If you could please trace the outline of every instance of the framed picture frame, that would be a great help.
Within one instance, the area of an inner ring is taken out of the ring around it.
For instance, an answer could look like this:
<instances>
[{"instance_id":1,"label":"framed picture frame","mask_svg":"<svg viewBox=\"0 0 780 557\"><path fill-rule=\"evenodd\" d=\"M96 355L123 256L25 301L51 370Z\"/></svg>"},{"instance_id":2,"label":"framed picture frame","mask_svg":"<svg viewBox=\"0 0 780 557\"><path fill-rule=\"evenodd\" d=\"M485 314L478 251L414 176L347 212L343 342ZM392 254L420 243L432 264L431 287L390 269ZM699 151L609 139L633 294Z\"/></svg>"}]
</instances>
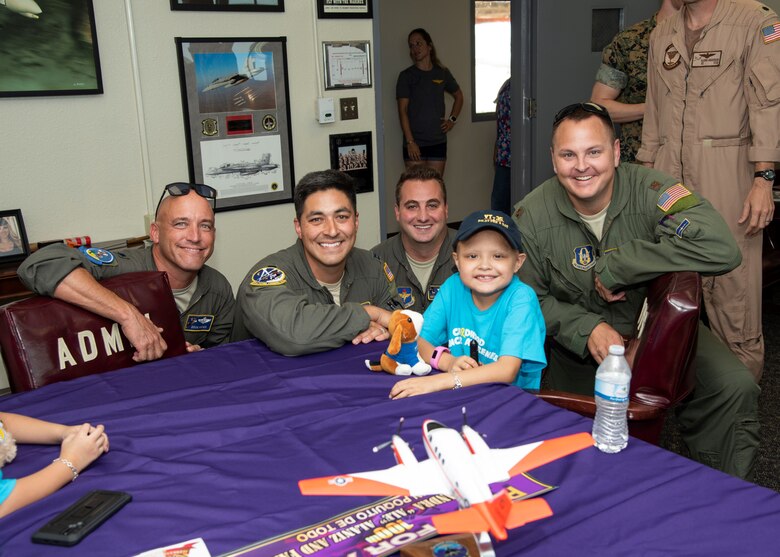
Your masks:
<instances>
[{"instance_id":1,"label":"framed picture frame","mask_svg":"<svg viewBox=\"0 0 780 557\"><path fill-rule=\"evenodd\" d=\"M342 0L317 0L318 19L337 18L362 18L371 19L373 16L373 11L372 0L351 0L347 3Z\"/></svg>"},{"instance_id":2,"label":"framed picture frame","mask_svg":"<svg viewBox=\"0 0 780 557\"><path fill-rule=\"evenodd\" d=\"M353 133L335 134L329 135L331 168L345 172L356 180L358 185L358 193L374 191L373 178L373 160L372 135L371 131Z\"/></svg>"},{"instance_id":3,"label":"framed picture frame","mask_svg":"<svg viewBox=\"0 0 780 557\"><path fill-rule=\"evenodd\" d=\"M0 10L0 26L2 33L0 44L0 97L23 97L102 94L103 87L93 5L93 0L67 2L37 2L30 0L25 3L16 3L12 6L0 1L7 9Z\"/></svg>"},{"instance_id":4,"label":"framed picture frame","mask_svg":"<svg viewBox=\"0 0 780 557\"><path fill-rule=\"evenodd\" d=\"M372 86L371 71L370 41L351 41L347 42L322 42L323 54L325 89L369 88Z\"/></svg>"},{"instance_id":5,"label":"framed picture frame","mask_svg":"<svg viewBox=\"0 0 780 557\"><path fill-rule=\"evenodd\" d=\"M30 255L30 250L24 225L21 210L19 209L11 210L0 210L0 265L6 263L15 262L23 260Z\"/></svg>"},{"instance_id":6,"label":"framed picture frame","mask_svg":"<svg viewBox=\"0 0 780 557\"><path fill-rule=\"evenodd\" d=\"M249 11L272 12L285 12L284 0L170 0L171 10L202 11Z\"/></svg>"},{"instance_id":7,"label":"framed picture frame","mask_svg":"<svg viewBox=\"0 0 780 557\"><path fill-rule=\"evenodd\" d=\"M217 189L216 212L291 202L294 182L292 136L290 128L290 108L285 37L259 38L177 38L176 42L182 94L182 101L190 181L207 184Z\"/></svg>"}]
</instances>

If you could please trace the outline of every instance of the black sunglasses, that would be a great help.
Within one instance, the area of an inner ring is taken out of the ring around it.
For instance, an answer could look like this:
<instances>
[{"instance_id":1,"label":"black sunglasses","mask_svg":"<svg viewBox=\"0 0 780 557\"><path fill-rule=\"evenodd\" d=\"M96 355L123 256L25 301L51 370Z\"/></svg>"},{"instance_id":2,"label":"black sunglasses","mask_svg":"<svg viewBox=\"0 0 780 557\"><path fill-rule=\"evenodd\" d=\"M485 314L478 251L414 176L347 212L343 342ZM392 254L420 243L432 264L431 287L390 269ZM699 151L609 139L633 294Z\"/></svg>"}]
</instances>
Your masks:
<instances>
[{"instance_id":1,"label":"black sunglasses","mask_svg":"<svg viewBox=\"0 0 780 557\"><path fill-rule=\"evenodd\" d=\"M614 125L607 109L599 104L591 102L582 102L569 105L557 112L554 118L553 127L556 127L561 121L569 116L579 109L591 114L598 116L604 119L614 128Z\"/></svg>"},{"instance_id":2,"label":"black sunglasses","mask_svg":"<svg viewBox=\"0 0 780 557\"><path fill-rule=\"evenodd\" d=\"M190 183L177 182L166 185L158 203L155 213L155 219L162 201L167 193L174 197L187 195L192 189L199 195L204 198L212 200L212 208L216 209L216 203L217 191L212 187L207 185Z\"/></svg>"}]
</instances>

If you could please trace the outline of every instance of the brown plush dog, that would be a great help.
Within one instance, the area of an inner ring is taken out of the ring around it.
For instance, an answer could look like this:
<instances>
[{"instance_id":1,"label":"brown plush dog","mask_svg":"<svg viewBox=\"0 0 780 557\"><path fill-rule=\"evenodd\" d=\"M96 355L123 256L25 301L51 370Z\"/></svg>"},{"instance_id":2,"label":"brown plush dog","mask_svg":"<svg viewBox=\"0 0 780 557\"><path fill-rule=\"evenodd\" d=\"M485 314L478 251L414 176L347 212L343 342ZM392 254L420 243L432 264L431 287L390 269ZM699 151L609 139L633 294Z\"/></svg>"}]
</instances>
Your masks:
<instances>
[{"instance_id":1,"label":"brown plush dog","mask_svg":"<svg viewBox=\"0 0 780 557\"><path fill-rule=\"evenodd\" d=\"M417 339L423 323L423 317L420 313L409 310L395 310L391 316L388 329L391 334L390 344L385 352L378 361L365 360L366 366L373 371L385 371L392 374L401 375L425 375L431 371L431 366L424 362L418 353Z\"/></svg>"}]
</instances>

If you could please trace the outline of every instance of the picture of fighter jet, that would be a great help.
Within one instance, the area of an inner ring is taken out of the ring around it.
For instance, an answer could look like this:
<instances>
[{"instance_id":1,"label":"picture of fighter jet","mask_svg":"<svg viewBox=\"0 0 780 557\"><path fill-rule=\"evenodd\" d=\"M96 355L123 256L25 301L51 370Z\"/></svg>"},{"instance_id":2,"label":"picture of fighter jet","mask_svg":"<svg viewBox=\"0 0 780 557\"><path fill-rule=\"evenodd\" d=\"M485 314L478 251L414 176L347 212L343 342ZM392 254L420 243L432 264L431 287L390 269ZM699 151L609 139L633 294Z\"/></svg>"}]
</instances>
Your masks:
<instances>
[{"instance_id":1,"label":"picture of fighter jet","mask_svg":"<svg viewBox=\"0 0 780 557\"><path fill-rule=\"evenodd\" d=\"M270 153L265 153L257 162L253 163L240 162L238 163L225 163L216 168L210 169L206 174L210 176L215 176L227 174L238 174L242 176L249 175L253 175L258 173L267 174L276 170L280 165L270 162Z\"/></svg>"},{"instance_id":2,"label":"picture of fighter jet","mask_svg":"<svg viewBox=\"0 0 780 557\"><path fill-rule=\"evenodd\" d=\"M492 493L489 485L507 481L512 477L594 445L591 435L585 432L504 449L491 449L476 431L464 423L461 434L437 421L429 419L422 424L422 436L429 459L419 462L413 454L409 445L398 435L393 435L391 443L398 464L388 469L301 480L298 487L303 495L331 495L422 496L445 494L457 500L460 510L433 516L432 521L439 534L470 532L490 532L498 541L507 539L507 530L553 515L548 503L540 497L513 502L505 489Z\"/></svg>"},{"instance_id":3,"label":"picture of fighter jet","mask_svg":"<svg viewBox=\"0 0 780 557\"><path fill-rule=\"evenodd\" d=\"M43 12L40 7L34 0L0 0L0 6L4 6L11 11L26 17L33 19L39 19L39 15Z\"/></svg>"},{"instance_id":4,"label":"picture of fighter jet","mask_svg":"<svg viewBox=\"0 0 780 557\"><path fill-rule=\"evenodd\" d=\"M206 87L201 91L204 92L223 87L231 87L243 83L265 71L265 68L250 70L249 75L239 74L241 73L216 78Z\"/></svg>"}]
</instances>

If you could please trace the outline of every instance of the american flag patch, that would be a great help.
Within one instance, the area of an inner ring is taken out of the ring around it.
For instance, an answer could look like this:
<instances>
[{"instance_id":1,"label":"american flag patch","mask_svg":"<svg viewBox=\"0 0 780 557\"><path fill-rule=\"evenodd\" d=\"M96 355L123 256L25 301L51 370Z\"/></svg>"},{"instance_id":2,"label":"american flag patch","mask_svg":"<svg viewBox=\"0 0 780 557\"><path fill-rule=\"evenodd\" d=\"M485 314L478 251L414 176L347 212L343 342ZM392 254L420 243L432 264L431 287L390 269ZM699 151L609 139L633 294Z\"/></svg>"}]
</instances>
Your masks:
<instances>
[{"instance_id":1,"label":"american flag patch","mask_svg":"<svg viewBox=\"0 0 780 557\"><path fill-rule=\"evenodd\" d=\"M768 44L777 40L780 39L780 22L777 22L769 26L762 28L761 32L764 44Z\"/></svg>"},{"instance_id":2,"label":"american flag patch","mask_svg":"<svg viewBox=\"0 0 780 557\"><path fill-rule=\"evenodd\" d=\"M657 206L663 211L666 212L677 202L681 199L690 195L692 193L680 183L679 183L667 189L664 193L662 193L659 197Z\"/></svg>"}]
</instances>

